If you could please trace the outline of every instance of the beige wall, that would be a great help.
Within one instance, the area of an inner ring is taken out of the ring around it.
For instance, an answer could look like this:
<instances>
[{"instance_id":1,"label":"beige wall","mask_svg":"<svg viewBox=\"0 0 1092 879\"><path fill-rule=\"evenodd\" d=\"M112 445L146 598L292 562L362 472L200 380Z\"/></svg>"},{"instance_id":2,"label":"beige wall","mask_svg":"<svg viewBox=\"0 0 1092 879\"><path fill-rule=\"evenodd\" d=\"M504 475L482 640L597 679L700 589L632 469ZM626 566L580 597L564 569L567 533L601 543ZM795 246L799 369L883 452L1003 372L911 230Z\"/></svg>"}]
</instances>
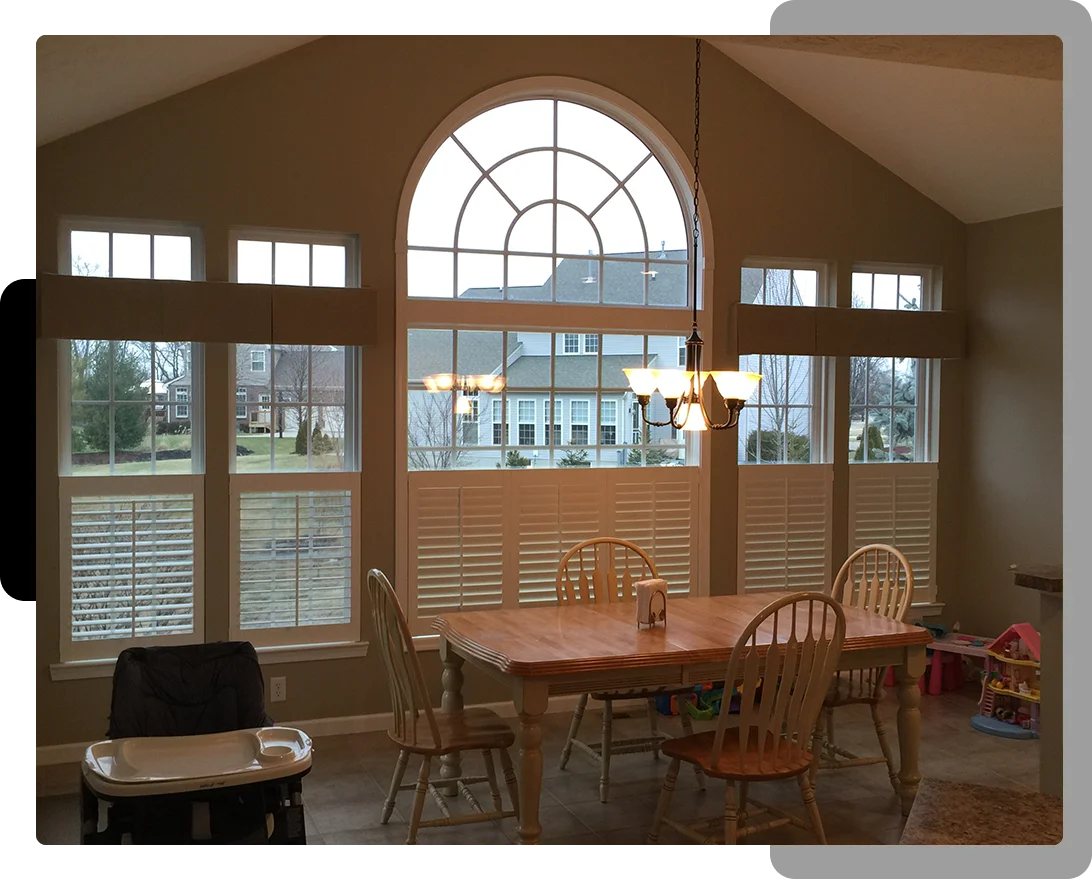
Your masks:
<instances>
[{"instance_id":1,"label":"beige wall","mask_svg":"<svg viewBox=\"0 0 1092 879\"><path fill-rule=\"evenodd\" d=\"M450 111L475 94L505 81L535 75L564 75L600 84L627 96L659 120L685 149L692 141L693 43L685 38L633 37L578 38L330 37L38 149L38 269L56 271L57 218L68 214L191 221L204 225L208 279L228 280L228 226L246 225L328 230L360 235L363 284L379 291L378 344L364 352L369 411L383 416L394 411L394 240L399 198L407 172L423 142ZM848 304L850 267L855 259L942 266L945 308L964 307L964 227L960 222L719 53L703 54L702 174L712 218L716 265L710 360L728 364L734 351L727 330L729 304L738 298L738 265L747 255L816 258L835 262L839 303ZM37 700L39 745L84 740L103 734L108 706L108 680L50 683L47 666L58 658L58 547L56 369L51 342L37 343ZM282 665L276 673L287 674L289 699L274 714L291 720L386 711L378 658ZM363 532L363 567L394 568L394 461L397 428L365 431L364 474L372 516ZM960 363L944 365L942 412L941 542L937 576L943 590L954 581L959 560L950 525L958 514L957 480L961 422ZM713 435L713 591L734 592L736 484L734 431ZM206 480L207 635L227 637L227 478L211 474ZM230 394L226 346L207 347L209 393ZM226 454L226 401L208 417L209 455ZM835 492L835 560L845 555L845 487ZM496 689L468 673L467 699L500 698ZM836 431L846 432L847 400L839 400ZM431 682L438 682L438 663L431 653L424 668Z\"/></svg>"},{"instance_id":2,"label":"beige wall","mask_svg":"<svg viewBox=\"0 0 1092 879\"><path fill-rule=\"evenodd\" d=\"M1013 622L1039 623L1039 598L1036 591L1014 586L1009 563L1062 563L1062 209L1056 209L967 226L968 357L965 365L964 426L965 447L959 479L963 503L961 580L950 596L946 617L961 622L963 630L988 635L998 634Z\"/></svg>"}]
</instances>

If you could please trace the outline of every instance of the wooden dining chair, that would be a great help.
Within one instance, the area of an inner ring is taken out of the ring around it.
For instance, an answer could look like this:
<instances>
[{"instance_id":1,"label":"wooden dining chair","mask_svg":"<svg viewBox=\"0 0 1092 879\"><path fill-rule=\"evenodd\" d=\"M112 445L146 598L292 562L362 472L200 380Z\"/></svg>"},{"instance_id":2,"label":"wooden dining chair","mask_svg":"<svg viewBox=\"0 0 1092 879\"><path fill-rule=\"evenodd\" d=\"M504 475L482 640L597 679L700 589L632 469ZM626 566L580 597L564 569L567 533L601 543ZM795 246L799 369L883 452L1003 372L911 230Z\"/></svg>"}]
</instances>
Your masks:
<instances>
[{"instance_id":1,"label":"wooden dining chair","mask_svg":"<svg viewBox=\"0 0 1092 879\"><path fill-rule=\"evenodd\" d=\"M658 759L661 743L670 736L657 730L658 711L654 702L656 696L693 693L693 687L599 692L581 695L573 717L560 760L560 770L565 768L574 747L600 765L600 801L605 804L609 799L611 755L650 752ZM598 604L634 601L635 584L641 580L658 577L654 563L645 551L632 542L612 537L600 537L581 542L568 551L560 561L556 584L558 601L562 604ZM648 714L649 736L613 739L613 702L620 699L646 699ZM589 697L603 703L602 733L599 742L586 742L577 738ZM692 733L690 717L681 709L680 716L684 731ZM698 786L704 790L704 779L699 768L695 767Z\"/></svg>"},{"instance_id":2,"label":"wooden dining chair","mask_svg":"<svg viewBox=\"0 0 1092 879\"><path fill-rule=\"evenodd\" d=\"M815 748L815 762L811 774L814 787L818 769L847 768L886 763L890 782L895 791L899 792L898 775L884 725L879 713L879 704L884 694L884 682L888 668L879 668L838 672L824 703L825 730L817 726L815 735L822 745ZM853 552L842 566L834 580L831 595L845 606L859 608L900 622L905 621L912 599L914 584L912 568L905 556L895 547L882 544L869 544ZM836 744L834 732L834 709L853 704L869 705L882 756L860 757Z\"/></svg>"},{"instance_id":3,"label":"wooden dining chair","mask_svg":"<svg viewBox=\"0 0 1092 879\"><path fill-rule=\"evenodd\" d=\"M516 777L508 750L514 743L514 733L498 715L487 709L465 709L449 713L437 713L433 710L404 615L391 584L381 571L372 568L367 576L373 623L388 681L393 717L389 735L400 749L389 791L383 807L381 822L386 825L393 811L399 790L415 790L406 844L415 844L418 829L423 827L458 825L518 817L518 794ZM486 771L484 776L444 778L444 783L454 783L473 811L469 814L452 815L443 795L429 780L432 759L452 752L481 751ZM492 751L498 751L512 807L504 811ZM484 812L469 786L488 782L494 809ZM401 783L411 754L423 756L417 782ZM440 818L421 821L426 792L432 795L442 814Z\"/></svg>"},{"instance_id":4,"label":"wooden dining chair","mask_svg":"<svg viewBox=\"0 0 1092 879\"><path fill-rule=\"evenodd\" d=\"M840 603L821 593L796 593L777 599L757 614L740 636L730 656L725 678L727 689L734 681L741 690L738 726L729 727L729 712L720 712L717 730L666 741L661 748L670 761L647 842L656 844L663 823L696 842L734 844L742 837L789 823L812 831L822 845L827 843L811 785L811 735L838 662L845 635L845 617ZM698 766L706 775L726 780L724 817L692 821L670 821L667 814L681 761ZM771 806L748 800L750 783L794 777L798 780L809 822ZM754 819L769 815L759 824Z\"/></svg>"}]
</instances>

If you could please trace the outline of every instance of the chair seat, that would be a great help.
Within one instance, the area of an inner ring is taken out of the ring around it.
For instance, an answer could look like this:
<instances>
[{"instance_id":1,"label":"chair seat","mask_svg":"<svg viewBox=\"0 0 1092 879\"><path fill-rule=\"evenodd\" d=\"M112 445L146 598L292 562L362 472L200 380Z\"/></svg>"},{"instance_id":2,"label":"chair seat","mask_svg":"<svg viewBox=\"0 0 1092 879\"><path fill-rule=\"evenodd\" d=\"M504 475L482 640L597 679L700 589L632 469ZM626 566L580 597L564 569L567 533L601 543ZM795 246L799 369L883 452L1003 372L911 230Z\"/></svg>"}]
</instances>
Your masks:
<instances>
[{"instance_id":1,"label":"chair seat","mask_svg":"<svg viewBox=\"0 0 1092 879\"><path fill-rule=\"evenodd\" d=\"M807 771L811 762L811 752L806 750L794 752L790 759L786 760L787 742L780 740L780 758L776 766L772 762L775 747L779 742L778 737L767 735L766 744L760 759L757 741L751 740L741 762L739 748L739 729L727 729L720 758L715 766L709 761L716 732L710 731L664 741L661 751L665 756L698 765L706 775L733 780L750 781L790 778Z\"/></svg>"},{"instance_id":2,"label":"chair seat","mask_svg":"<svg viewBox=\"0 0 1092 879\"><path fill-rule=\"evenodd\" d=\"M420 716L417 726L418 739L415 743L395 735L393 731L389 732L390 738L403 749L413 753L436 756L463 750L483 750L506 749L515 743L515 734L506 722L493 711L483 708L469 708L453 713L434 712L442 743L434 742L426 720Z\"/></svg>"},{"instance_id":3,"label":"chair seat","mask_svg":"<svg viewBox=\"0 0 1092 879\"><path fill-rule=\"evenodd\" d=\"M694 692L694 686L680 688L670 687L660 688L594 692L590 694L592 698L601 701L631 699L645 699L668 695L690 694Z\"/></svg>"}]
</instances>

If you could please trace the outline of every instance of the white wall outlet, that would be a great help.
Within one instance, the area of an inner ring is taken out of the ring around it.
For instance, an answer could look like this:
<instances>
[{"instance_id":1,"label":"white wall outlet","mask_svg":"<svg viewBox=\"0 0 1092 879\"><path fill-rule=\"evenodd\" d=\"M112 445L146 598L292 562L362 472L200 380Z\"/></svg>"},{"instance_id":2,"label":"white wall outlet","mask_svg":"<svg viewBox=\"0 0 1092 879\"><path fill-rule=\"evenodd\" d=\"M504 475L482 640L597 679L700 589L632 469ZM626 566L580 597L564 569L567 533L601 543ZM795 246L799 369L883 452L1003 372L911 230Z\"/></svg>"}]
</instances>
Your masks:
<instances>
[{"instance_id":1,"label":"white wall outlet","mask_svg":"<svg viewBox=\"0 0 1092 879\"><path fill-rule=\"evenodd\" d=\"M270 702L282 702L286 700L286 677L272 677L270 680Z\"/></svg>"}]
</instances>

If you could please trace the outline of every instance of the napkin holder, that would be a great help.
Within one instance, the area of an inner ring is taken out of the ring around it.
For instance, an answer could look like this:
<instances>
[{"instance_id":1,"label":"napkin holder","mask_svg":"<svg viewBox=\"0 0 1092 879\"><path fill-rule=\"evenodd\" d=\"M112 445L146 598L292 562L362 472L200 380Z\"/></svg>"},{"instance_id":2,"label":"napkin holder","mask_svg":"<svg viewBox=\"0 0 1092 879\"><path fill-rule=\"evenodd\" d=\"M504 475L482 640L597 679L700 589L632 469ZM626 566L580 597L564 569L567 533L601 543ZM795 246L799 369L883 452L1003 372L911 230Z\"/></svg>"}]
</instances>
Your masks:
<instances>
[{"instance_id":1,"label":"napkin holder","mask_svg":"<svg viewBox=\"0 0 1092 879\"><path fill-rule=\"evenodd\" d=\"M662 579L648 579L635 582L636 604L636 621L638 629L646 626L651 628L658 623L666 625L667 581Z\"/></svg>"}]
</instances>

